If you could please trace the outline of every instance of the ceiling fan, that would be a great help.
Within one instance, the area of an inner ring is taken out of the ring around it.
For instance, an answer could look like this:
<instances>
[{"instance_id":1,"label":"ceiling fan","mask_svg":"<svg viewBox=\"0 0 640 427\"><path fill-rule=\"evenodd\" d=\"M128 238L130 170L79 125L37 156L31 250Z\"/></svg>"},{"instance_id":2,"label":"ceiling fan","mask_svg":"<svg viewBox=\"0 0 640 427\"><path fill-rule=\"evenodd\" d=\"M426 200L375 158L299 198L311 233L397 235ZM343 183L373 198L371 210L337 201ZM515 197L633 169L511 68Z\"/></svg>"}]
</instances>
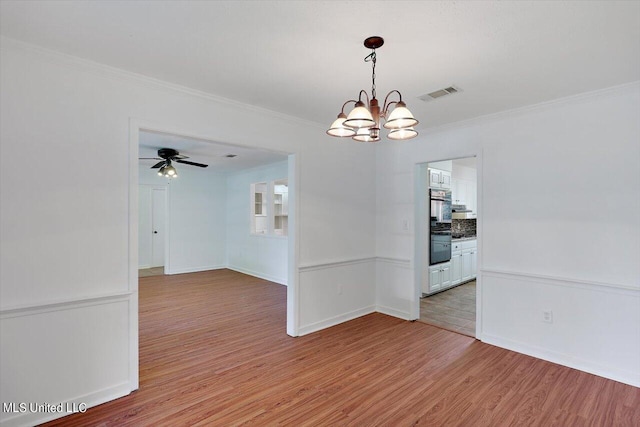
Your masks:
<instances>
[{"instance_id":1,"label":"ceiling fan","mask_svg":"<svg viewBox=\"0 0 640 427\"><path fill-rule=\"evenodd\" d=\"M161 160L161 161L152 166L151 169L159 169L158 174L160 176L164 176L170 178L178 177L176 169L172 165L172 161L179 163L200 167L205 168L209 165L183 160L189 158L188 156L181 155L177 150L169 148L162 148L158 150L158 157L150 158L138 158L141 159L146 159Z\"/></svg>"}]
</instances>

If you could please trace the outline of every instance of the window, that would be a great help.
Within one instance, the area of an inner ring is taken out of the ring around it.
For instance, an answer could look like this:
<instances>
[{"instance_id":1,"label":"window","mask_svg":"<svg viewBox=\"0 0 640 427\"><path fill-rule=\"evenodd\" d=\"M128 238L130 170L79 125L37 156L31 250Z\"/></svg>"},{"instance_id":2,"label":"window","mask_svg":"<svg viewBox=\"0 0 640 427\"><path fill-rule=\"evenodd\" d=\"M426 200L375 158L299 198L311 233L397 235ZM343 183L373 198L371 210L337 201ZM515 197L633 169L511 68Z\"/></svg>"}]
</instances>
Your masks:
<instances>
[{"instance_id":1,"label":"window","mask_svg":"<svg viewBox=\"0 0 640 427\"><path fill-rule=\"evenodd\" d=\"M287 179L274 180L276 181L253 183L251 186L251 228L250 232L254 234L284 236L288 236L288 204L289 200Z\"/></svg>"}]
</instances>

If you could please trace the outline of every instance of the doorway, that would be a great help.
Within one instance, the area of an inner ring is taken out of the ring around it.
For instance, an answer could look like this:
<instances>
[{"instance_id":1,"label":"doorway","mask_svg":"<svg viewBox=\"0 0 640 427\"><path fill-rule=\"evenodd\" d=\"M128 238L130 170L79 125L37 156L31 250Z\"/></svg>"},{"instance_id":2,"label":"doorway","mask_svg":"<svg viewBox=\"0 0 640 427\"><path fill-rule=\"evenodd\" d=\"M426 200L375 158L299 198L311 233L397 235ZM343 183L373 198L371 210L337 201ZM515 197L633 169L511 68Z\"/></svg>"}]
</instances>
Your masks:
<instances>
[{"instance_id":1,"label":"doorway","mask_svg":"<svg viewBox=\"0 0 640 427\"><path fill-rule=\"evenodd\" d=\"M424 225L418 232L417 240L418 244L416 253L417 265L421 272L418 276L420 285L419 300L419 320L425 323L472 337L476 337L477 303L476 296L478 292L476 285L478 258L478 169L475 156L420 164L418 168L416 187L419 188L416 214L419 222ZM442 211L443 202L446 206L446 215Z\"/></svg>"},{"instance_id":2,"label":"doorway","mask_svg":"<svg viewBox=\"0 0 640 427\"><path fill-rule=\"evenodd\" d=\"M165 266L167 239L168 235L166 226L167 222L167 190L166 186L162 186L145 184L139 184L138 188L139 202L139 229L138 277L144 277L161 275L165 275Z\"/></svg>"},{"instance_id":3,"label":"doorway","mask_svg":"<svg viewBox=\"0 0 640 427\"><path fill-rule=\"evenodd\" d=\"M276 162L284 162L284 173L272 179L287 181L287 233L280 236L267 236L272 240L280 239L278 245L283 251L287 266L284 270L283 275L287 290L286 334L298 337L298 277L297 273L298 239L297 225L299 172L295 154L256 147L217 142L214 137L207 137L207 131L197 130L186 131L161 124L130 119L130 185L129 248L136 248L130 255L130 291L135 294L138 289L138 256L139 214L138 185L152 178L157 182L157 169L148 169L154 164L153 160L140 160L140 158L156 157L157 151L151 148L172 147L191 158L187 161L175 163L180 178L165 180L166 191L165 274L175 274L227 267L227 255L221 250L201 254L200 248L207 246L211 249L211 239L204 239L203 235L225 236L227 232L225 220L218 215L216 220L210 220L218 205L213 202L195 209L190 209L184 202L185 193L189 198L195 194L195 187L187 171L211 171L224 173L225 165L241 165L246 169L255 169ZM208 217L210 229L204 230L193 226L195 217ZM213 182L201 180L200 190L215 191ZM138 330L132 325L132 349L137 347ZM228 215L228 218L239 219L250 218L248 213L237 215ZM208 169L193 167L191 161L208 164ZM144 140L151 135L158 139L155 144L146 144ZM132 367L137 363L137 352L132 352ZM138 317L137 305L132 305L132 316ZM251 259L245 252L239 251L239 256ZM271 256L273 251L260 252ZM186 266L185 259L194 261ZM183 243L186 238L191 239L187 245ZM226 183L226 178L215 181ZM211 197L199 199L212 201ZM200 258L191 255L202 254ZM218 231L212 234L211 229Z\"/></svg>"}]
</instances>

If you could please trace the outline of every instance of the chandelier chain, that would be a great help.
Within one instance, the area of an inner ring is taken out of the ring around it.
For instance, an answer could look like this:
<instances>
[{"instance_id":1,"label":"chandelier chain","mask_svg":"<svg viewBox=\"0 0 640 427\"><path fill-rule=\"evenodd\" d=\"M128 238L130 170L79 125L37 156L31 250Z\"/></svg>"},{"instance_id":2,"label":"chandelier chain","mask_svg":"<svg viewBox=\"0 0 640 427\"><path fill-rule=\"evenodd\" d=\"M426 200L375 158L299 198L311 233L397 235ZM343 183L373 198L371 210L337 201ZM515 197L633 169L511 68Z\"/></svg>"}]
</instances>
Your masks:
<instances>
[{"instance_id":1,"label":"chandelier chain","mask_svg":"<svg viewBox=\"0 0 640 427\"><path fill-rule=\"evenodd\" d=\"M375 75L376 59L376 54L375 49L373 49L371 54L370 54L364 58L365 63L366 62L372 62L372 98L376 98L376 86L375 81L376 73Z\"/></svg>"}]
</instances>

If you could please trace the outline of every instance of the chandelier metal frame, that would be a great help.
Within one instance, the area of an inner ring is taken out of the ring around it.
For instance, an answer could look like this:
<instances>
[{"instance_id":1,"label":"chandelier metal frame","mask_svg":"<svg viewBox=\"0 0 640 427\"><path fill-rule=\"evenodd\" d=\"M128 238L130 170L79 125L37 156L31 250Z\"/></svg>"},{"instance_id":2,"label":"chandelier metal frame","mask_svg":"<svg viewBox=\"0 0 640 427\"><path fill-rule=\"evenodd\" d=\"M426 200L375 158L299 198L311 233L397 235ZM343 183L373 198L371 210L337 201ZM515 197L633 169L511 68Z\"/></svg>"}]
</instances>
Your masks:
<instances>
[{"instance_id":1,"label":"chandelier metal frame","mask_svg":"<svg viewBox=\"0 0 640 427\"><path fill-rule=\"evenodd\" d=\"M355 141L368 142L380 142L380 125L381 119L386 119L383 127L390 130L387 138L394 140L404 140L413 138L419 134L412 127L419 123L407 108L399 91L394 89L385 96L382 109L376 97L376 76L375 71L377 59L376 50L384 44L384 39L379 36L372 36L365 39L364 44L366 48L371 49L371 53L365 57L363 61L372 63L372 82L371 99L365 90L360 90L358 100L352 99L344 103L338 116L326 133L331 136L338 137L352 137ZM345 113L345 107L351 103L355 105L347 117ZM389 100L390 96L398 94L398 100ZM364 96L366 103L362 101Z\"/></svg>"}]
</instances>

